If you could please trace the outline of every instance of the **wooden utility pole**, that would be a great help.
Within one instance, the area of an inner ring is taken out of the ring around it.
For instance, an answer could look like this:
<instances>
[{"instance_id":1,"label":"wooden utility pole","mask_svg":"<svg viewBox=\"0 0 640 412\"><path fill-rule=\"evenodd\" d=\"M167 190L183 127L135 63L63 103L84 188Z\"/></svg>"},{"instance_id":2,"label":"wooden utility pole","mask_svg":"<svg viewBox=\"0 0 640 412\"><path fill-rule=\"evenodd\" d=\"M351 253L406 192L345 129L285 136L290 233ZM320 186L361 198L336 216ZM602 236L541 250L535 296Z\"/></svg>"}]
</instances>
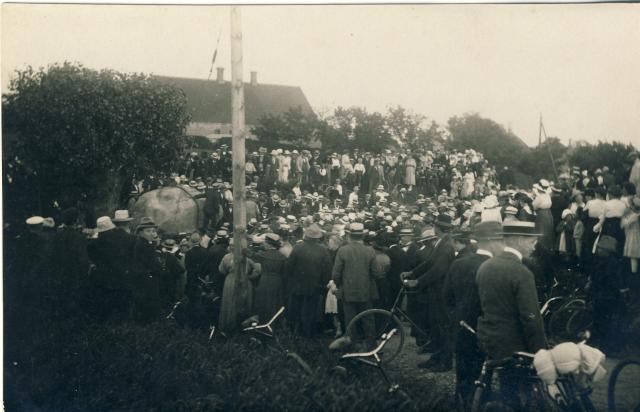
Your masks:
<instances>
[{"instance_id":1,"label":"wooden utility pole","mask_svg":"<svg viewBox=\"0 0 640 412\"><path fill-rule=\"evenodd\" d=\"M234 263L232 276L234 277L233 290L225 289L226 300L224 294L221 306L219 327L228 331L236 330L240 322L250 315L252 299L246 267L246 259L243 252L246 247L246 219L245 196L245 113L243 79L242 35L241 24L241 8L234 5L231 9L231 58L232 80L231 86L232 124L232 156L233 178L233 238L234 244L233 249Z\"/></svg>"}]
</instances>

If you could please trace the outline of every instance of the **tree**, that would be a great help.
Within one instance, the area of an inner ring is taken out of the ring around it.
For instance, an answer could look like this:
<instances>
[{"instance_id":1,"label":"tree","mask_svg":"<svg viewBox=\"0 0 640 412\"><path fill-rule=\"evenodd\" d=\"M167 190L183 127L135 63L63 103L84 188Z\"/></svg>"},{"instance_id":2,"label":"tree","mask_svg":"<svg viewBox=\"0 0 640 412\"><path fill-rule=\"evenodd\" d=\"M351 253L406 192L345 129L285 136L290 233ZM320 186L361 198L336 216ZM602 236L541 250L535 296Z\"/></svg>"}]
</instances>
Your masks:
<instances>
[{"instance_id":1,"label":"tree","mask_svg":"<svg viewBox=\"0 0 640 412\"><path fill-rule=\"evenodd\" d=\"M629 154L637 150L630 144L626 145L619 142L614 142L610 143L601 141L596 144L586 144L570 149L568 156L569 163L573 166L579 166L581 170L587 170L594 171L607 165L618 181L622 181L622 177L629 167Z\"/></svg>"},{"instance_id":2,"label":"tree","mask_svg":"<svg viewBox=\"0 0 640 412\"><path fill-rule=\"evenodd\" d=\"M318 139L318 132L320 127L318 118L312 113L305 112L299 107L291 108L285 113L276 115L270 114L264 115L258 120L258 124L252 129L252 133L256 135L260 143L270 146L278 145L283 142L301 147L308 147L310 143Z\"/></svg>"},{"instance_id":3,"label":"tree","mask_svg":"<svg viewBox=\"0 0 640 412\"><path fill-rule=\"evenodd\" d=\"M186 110L186 97L182 91L172 86L162 84L142 74L124 74L109 70L94 71L77 64L65 62L34 71L31 67L16 73L2 102L4 115L3 132L15 136L11 146L12 158L19 158L34 185L37 199L32 199L32 204L23 206L37 213L49 213L54 200L63 207L85 202L88 210L99 214L111 214L118 204L123 187L134 176L143 176L149 173L168 172L177 160L182 149L186 126L189 120Z\"/></svg>"},{"instance_id":4,"label":"tree","mask_svg":"<svg viewBox=\"0 0 640 412\"><path fill-rule=\"evenodd\" d=\"M329 119L329 124L333 126L345 140L343 149L350 149L357 148L362 151L379 152L390 146L395 146L397 145L387 128L385 116L377 112L369 113L365 108L353 107L348 108L338 107Z\"/></svg>"},{"instance_id":5,"label":"tree","mask_svg":"<svg viewBox=\"0 0 640 412\"><path fill-rule=\"evenodd\" d=\"M466 114L461 117L454 116L448 120L448 127L450 135L449 144L450 148L458 150L472 149L480 151L490 162L500 167L517 165L524 156L528 155L530 149L520 138L491 119L482 118L477 114Z\"/></svg>"},{"instance_id":6,"label":"tree","mask_svg":"<svg viewBox=\"0 0 640 412\"><path fill-rule=\"evenodd\" d=\"M528 155L523 157L520 162L516 164L520 170L537 180L541 178L550 178L554 180L558 177L554 175L561 173L561 166L566 163L566 157L568 148L562 144L560 140L556 137L549 137L541 144L529 151Z\"/></svg>"}]
</instances>

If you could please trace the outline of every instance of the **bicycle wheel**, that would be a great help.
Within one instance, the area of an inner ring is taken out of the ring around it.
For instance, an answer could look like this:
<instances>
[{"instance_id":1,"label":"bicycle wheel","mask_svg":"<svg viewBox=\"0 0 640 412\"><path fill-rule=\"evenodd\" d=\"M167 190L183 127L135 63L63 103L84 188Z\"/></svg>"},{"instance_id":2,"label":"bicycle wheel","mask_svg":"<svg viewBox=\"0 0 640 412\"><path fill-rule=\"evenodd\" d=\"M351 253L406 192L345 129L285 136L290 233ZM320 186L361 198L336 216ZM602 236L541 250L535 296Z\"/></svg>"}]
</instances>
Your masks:
<instances>
[{"instance_id":1,"label":"bicycle wheel","mask_svg":"<svg viewBox=\"0 0 640 412\"><path fill-rule=\"evenodd\" d=\"M585 331L590 330L593 324L593 318L592 314L590 310L586 308L580 309L577 308L568 320L566 326L566 330L567 336L571 338L572 340L577 338L580 333Z\"/></svg>"},{"instance_id":2,"label":"bicycle wheel","mask_svg":"<svg viewBox=\"0 0 640 412\"><path fill-rule=\"evenodd\" d=\"M548 327L548 332L551 337L564 339L568 338L567 333L567 324L572 315L579 310L585 309L586 305L585 301L581 299L572 299L566 303L550 316Z\"/></svg>"},{"instance_id":3,"label":"bicycle wheel","mask_svg":"<svg viewBox=\"0 0 640 412\"><path fill-rule=\"evenodd\" d=\"M367 347L375 344L375 348L379 345L384 335L395 329L396 331L395 335L378 354L383 363L387 363L395 359L402 349L404 342L404 337L405 333L402 324L398 318L390 312L382 309L368 309L355 316L349 323L346 328L345 334L357 345L365 345L363 349L368 350L375 349L372 347ZM366 335L373 333L373 336L366 337Z\"/></svg>"},{"instance_id":4,"label":"bicycle wheel","mask_svg":"<svg viewBox=\"0 0 640 412\"><path fill-rule=\"evenodd\" d=\"M615 412L636 412L640 411L640 360L630 359L619 362L613 369L609 380L608 389L608 406L610 411Z\"/></svg>"}]
</instances>

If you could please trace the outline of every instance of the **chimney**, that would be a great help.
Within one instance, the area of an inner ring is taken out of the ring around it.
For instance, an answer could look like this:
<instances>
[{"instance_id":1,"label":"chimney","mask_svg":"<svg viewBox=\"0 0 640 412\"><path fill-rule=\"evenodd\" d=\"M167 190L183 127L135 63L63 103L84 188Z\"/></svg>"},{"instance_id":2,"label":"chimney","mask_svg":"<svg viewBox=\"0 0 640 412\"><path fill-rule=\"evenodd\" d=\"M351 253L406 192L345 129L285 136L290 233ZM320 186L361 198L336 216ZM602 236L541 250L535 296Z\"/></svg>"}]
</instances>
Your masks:
<instances>
[{"instance_id":1,"label":"chimney","mask_svg":"<svg viewBox=\"0 0 640 412\"><path fill-rule=\"evenodd\" d=\"M253 86L257 86L257 72L255 71L251 71L250 76L251 74L251 83L249 83Z\"/></svg>"},{"instance_id":2,"label":"chimney","mask_svg":"<svg viewBox=\"0 0 640 412\"><path fill-rule=\"evenodd\" d=\"M219 83L223 83L224 81L224 68L222 67L218 67L217 70L217 77L216 81Z\"/></svg>"}]
</instances>

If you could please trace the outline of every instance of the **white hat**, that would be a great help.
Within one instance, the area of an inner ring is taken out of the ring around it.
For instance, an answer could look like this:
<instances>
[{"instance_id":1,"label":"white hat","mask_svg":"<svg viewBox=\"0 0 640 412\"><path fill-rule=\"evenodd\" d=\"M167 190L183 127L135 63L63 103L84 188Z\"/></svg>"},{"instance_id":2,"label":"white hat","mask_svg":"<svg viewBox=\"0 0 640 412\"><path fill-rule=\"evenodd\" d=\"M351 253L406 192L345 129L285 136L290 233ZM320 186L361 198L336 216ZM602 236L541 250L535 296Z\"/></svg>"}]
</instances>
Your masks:
<instances>
[{"instance_id":1,"label":"white hat","mask_svg":"<svg viewBox=\"0 0 640 412\"><path fill-rule=\"evenodd\" d=\"M39 225L43 223L44 222L44 218L40 216L32 216L26 220L26 224L29 225Z\"/></svg>"},{"instance_id":2,"label":"white hat","mask_svg":"<svg viewBox=\"0 0 640 412\"><path fill-rule=\"evenodd\" d=\"M563 219L567 216L569 215L573 215L574 213L569 209L564 209L561 216L561 219Z\"/></svg>"},{"instance_id":3,"label":"white hat","mask_svg":"<svg viewBox=\"0 0 640 412\"><path fill-rule=\"evenodd\" d=\"M96 229L98 233L100 233L116 228L111 219L109 216L103 216L99 218L98 218L96 222Z\"/></svg>"},{"instance_id":4,"label":"white hat","mask_svg":"<svg viewBox=\"0 0 640 412\"><path fill-rule=\"evenodd\" d=\"M115 223L120 222L128 222L134 219L129 216L129 214L128 210L116 210L114 215L114 219L111 220Z\"/></svg>"}]
</instances>

